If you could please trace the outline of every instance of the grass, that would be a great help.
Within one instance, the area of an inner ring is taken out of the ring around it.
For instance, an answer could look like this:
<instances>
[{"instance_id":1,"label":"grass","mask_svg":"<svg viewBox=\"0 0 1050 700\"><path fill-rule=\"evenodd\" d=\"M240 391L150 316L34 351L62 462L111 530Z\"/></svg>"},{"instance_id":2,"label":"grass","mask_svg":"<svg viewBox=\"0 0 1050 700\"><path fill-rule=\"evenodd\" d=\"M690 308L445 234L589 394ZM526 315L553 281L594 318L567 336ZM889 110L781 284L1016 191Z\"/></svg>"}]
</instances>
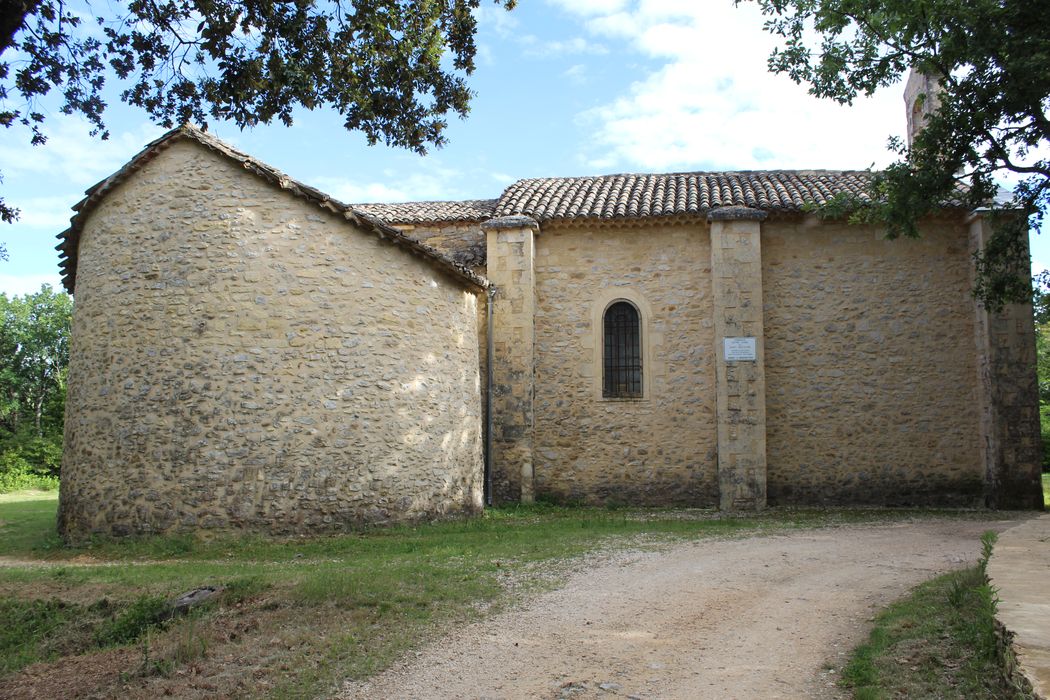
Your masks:
<instances>
[{"instance_id":1,"label":"grass","mask_svg":"<svg viewBox=\"0 0 1050 700\"><path fill-rule=\"evenodd\" d=\"M984 556L977 566L941 576L921 584L907 597L895 603L877 615L868 641L855 649L842 673L841 684L852 689L857 700L874 700L903 697L1009 700L1027 698L1025 694L1010 685L1005 678L999 652L994 618L997 600L984 572L996 536L989 531L983 538Z\"/></svg>"},{"instance_id":2,"label":"grass","mask_svg":"<svg viewBox=\"0 0 1050 700\"><path fill-rule=\"evenodd\" d=\"M1044 504L1046 508L1050 509L1050 472L1042 474L1042 485Z\"/></svg>"},{"instance_id":3,"label":"grass","mask_svg":"<svg viewBox=\"0 0 1050 700\"><path fill-rule=\"evenodd\" d=\"M257 536L169 537L95 541L75 548L64 547L54 532L56 500L54 493L0 494L0 555L15 565L0 567L0 614L0 619L18 621L0 647L0 674L34 663L112 648L139 649L129 682L148 685L150 695L180 694L180 677L209 677L215 695L306 697L328 694L341 678L360 678L375 673L452 622L480 616L529 591L555 583L574 557L606 547L653 546L684 538L735 536L794 528L942 516L946 512L872 509L776 510L751 517L723 517L711 510L613 509L543 505L490 510L478 518L320 537L274 539ZM219 603L188 620L161 621L158 606L180 593L205 585L225 587ZM951 517L992 518L988 513L947 511ZM172 673L180 664L193 666L193 675ZM61 663L44 675L61 676Z\"/></svg>"},{"instance_id":4,"label":"grass","mask_svg":"<svg viewBox=\"0 0 1050 700\"><path fill-rule=\"evenodd\" d=\"M58 491L37 491L32 490L6 493L0 493L0 555L15 556L22 554L36 555L43 552L60 548L62 543L55 529Z\"/></svg>"}]
</instances>

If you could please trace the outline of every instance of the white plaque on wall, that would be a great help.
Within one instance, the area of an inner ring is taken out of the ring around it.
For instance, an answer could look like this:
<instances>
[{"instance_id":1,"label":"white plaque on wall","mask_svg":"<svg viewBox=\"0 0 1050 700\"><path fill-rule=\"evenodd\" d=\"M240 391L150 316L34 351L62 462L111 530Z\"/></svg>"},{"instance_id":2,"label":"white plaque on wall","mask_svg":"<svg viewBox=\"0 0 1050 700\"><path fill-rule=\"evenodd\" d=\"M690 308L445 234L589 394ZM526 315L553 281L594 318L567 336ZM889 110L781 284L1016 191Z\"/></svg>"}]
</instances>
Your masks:
<instances>
[{"instance_id":1,"label":"white plaque on wall","mask_svg":"<svg viewBox=\"0 0 1050 700\"><path fill-rule=\"evenodd\" d=\"M724 340L724 357L726 362L749 361L756 361L756 339L753 337L726 337Z\"/></svg>"}]
</instances>

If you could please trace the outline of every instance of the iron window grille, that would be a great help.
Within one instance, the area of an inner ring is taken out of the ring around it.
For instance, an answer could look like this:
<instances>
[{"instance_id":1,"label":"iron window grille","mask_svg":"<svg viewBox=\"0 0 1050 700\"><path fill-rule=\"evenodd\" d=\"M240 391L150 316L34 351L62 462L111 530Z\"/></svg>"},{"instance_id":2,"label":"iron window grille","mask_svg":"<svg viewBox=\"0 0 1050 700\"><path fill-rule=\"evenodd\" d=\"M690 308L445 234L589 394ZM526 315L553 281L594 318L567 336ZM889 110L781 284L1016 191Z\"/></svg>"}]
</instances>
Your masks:
<instances>
[{"instance_id":1,"label":"iron window grille","mask_svg":"<svg viewBox=\"0 0 1050 700\"><path fill-rule=\"evenodd\" d=\"M606 310L603 321L604 331L603 376L603 398L642 398L642 373L640 316L638 310L628 302L621 301L613 304Z\"/></svg>"}]
</instances>

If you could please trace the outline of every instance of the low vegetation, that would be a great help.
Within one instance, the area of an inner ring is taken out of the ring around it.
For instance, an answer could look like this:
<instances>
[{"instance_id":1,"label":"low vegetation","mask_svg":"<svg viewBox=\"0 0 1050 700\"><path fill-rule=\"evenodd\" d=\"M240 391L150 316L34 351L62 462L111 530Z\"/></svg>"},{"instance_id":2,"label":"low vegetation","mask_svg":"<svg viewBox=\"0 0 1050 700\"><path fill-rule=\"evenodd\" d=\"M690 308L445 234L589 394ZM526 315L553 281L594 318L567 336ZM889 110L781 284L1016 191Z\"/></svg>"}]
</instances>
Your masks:
<instances>
[{"instance_id":1,"label":"low vegetation","mask_svg":"<svg viewBox=\"0 0 1050 700\"><path fill-rule=\"evenodd\" d=\"M0 685L14 696L62 696L119 690L124 697L244 695L282 697L307 697L328 694L341 679L367 677L453 622L479 617L525 594L554 584L584 556L612 547L657 547L682 538L734 536L794 528L945 515L931 512L871 510L779 510L749 518L720 517L715 511L570 508L545 505L492 510L478 518L325 537L276 539L224 536L201 539L183 536L95 542L76 548L65 548L54 533L55 493L33 493L0 495L0 617L9 622L0 639ZM184 592L205 585L225 588L217 601L184 617L171 618L167 601ZM951 517L990 517L981 511Z\"/></svg>"},{"instance_id":2,"label":"low vegetation","mask_svg":"<svg viewBox=\"0 0 1050 700\"><path fill-rule=\"evenodd\" d=\"M842 685L853 689L857 700L910 697L919 698L957 698L999 700L1020 700L1030 697L1011 684L1004 674L995 625L996 593L989 584L985 569L996 536L990 531L982 539L985 553L977 566L943 575L920 585L908 596L878 614L868 641L856 649L842 673Z\"/></svg>"}]
</instances>

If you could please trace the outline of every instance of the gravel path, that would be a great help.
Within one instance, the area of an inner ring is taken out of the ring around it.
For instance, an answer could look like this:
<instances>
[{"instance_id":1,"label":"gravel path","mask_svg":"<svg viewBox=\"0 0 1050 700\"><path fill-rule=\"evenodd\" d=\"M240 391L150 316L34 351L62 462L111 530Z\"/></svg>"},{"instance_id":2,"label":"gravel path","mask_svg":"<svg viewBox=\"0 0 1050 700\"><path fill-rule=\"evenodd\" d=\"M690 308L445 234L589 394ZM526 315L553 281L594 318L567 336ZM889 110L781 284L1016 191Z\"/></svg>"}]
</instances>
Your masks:
<instances>
[{"instance_id":1,"label":"gravel path","mask_svg":"<svg viewBox=\"0 0 1050 700\"><path fill-rule=\"evenodd\" d=\"M978 560L981 532L1006 529L1017 521L966 521L952 520L802 531L746 539L687 543L656 553L623 552L575 574L559 589L533 598L525 606L461 628L370 681L345 685L344 698L654 698L837 698L836 673L849 650L866 636L873 612L906 593L912 586L937 574Z\"/></svg>"}]
</instances>

